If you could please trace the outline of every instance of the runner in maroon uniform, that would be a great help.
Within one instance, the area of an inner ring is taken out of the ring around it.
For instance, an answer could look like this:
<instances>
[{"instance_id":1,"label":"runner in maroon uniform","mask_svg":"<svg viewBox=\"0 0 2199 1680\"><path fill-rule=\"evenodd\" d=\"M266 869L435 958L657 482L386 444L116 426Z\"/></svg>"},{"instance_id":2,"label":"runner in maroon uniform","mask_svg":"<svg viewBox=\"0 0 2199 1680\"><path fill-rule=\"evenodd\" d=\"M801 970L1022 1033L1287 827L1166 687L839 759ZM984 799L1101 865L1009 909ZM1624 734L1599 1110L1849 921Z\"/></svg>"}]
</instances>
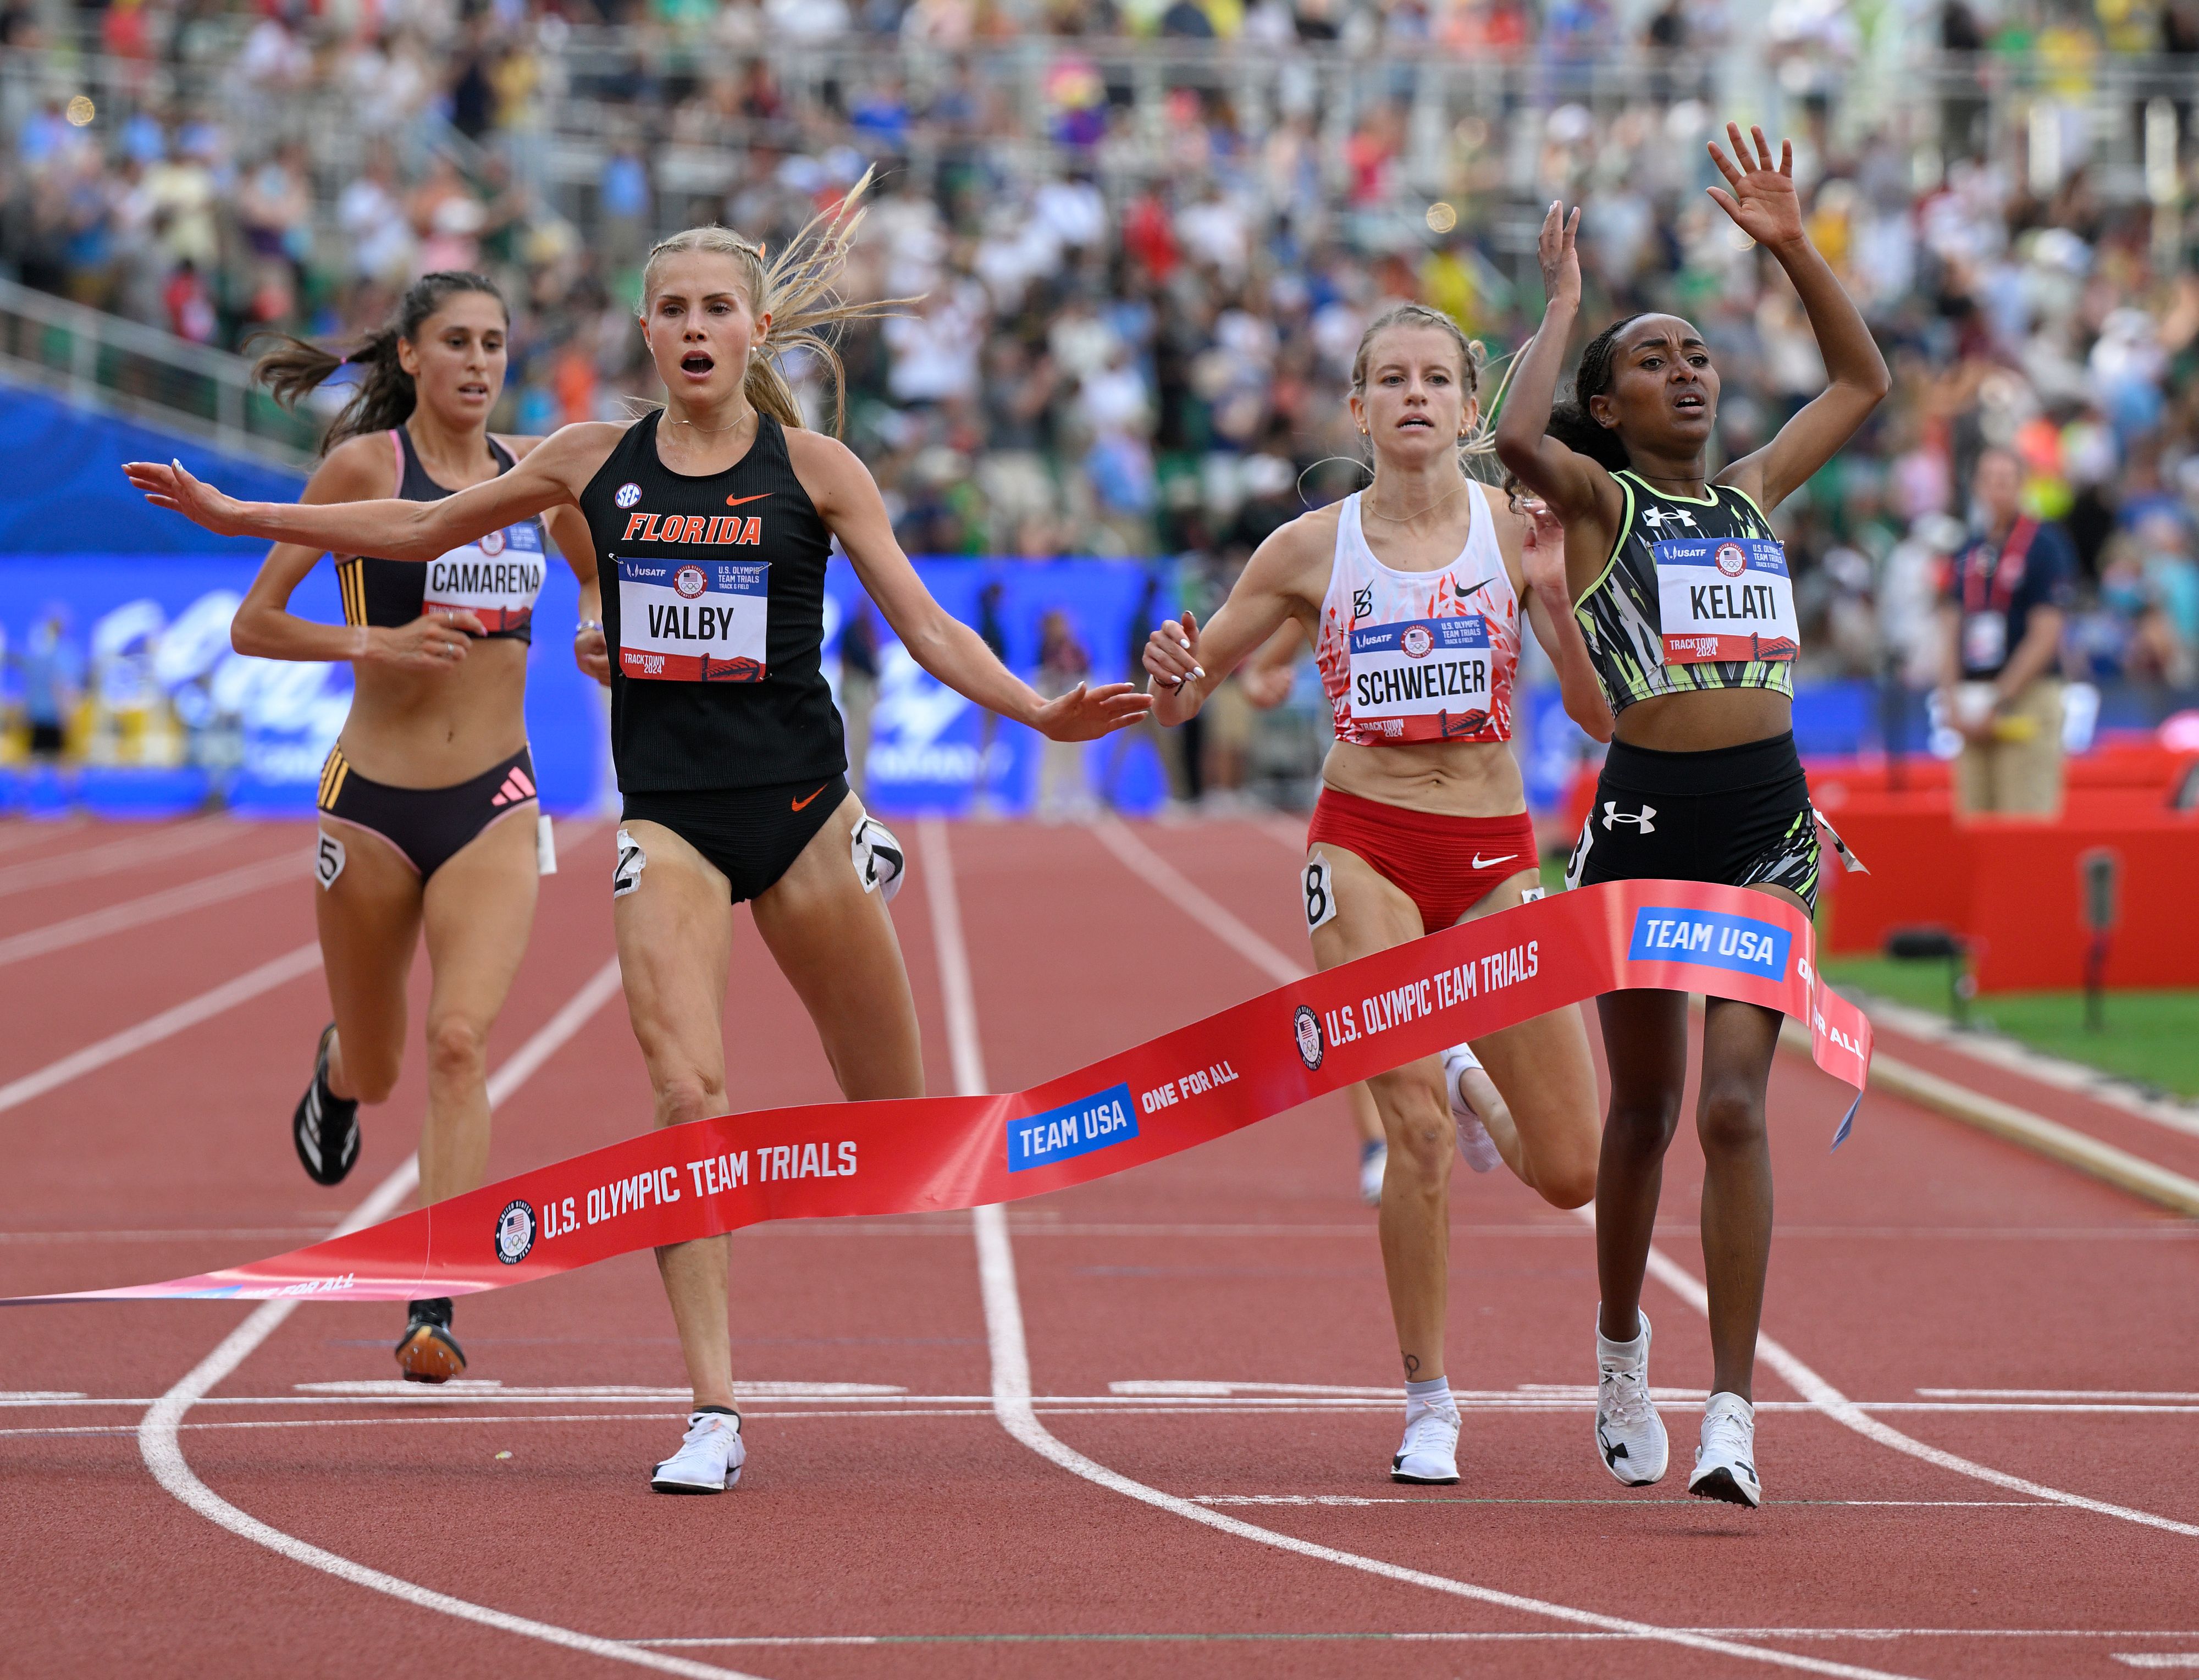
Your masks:
<instances>
[{"instance_id":1,"label":"runner in maroon uniform","mask_svg":"<svg viewBox=\"0 0 2199 1680\"><path fill-rule=\"evenodd\" d=\"M614 924L632 1022L647 1064L661 1124L727 1111L722 1022L734 901L751 901L757 930L812 1016L843 1094L851 1100L912 1096L924 1090L917 1019L885 900L902 866L899 849L847 787L842 731L820 665L824 569L834 538L919 664L969 699L1060 740L1092 738L1135 720L1151 703L1125 683L1042 699L930 598L897 544L877 484L837 440L807 429L777 357L799 345L839 367L820 329L879 308L837 303L829 291L860 216L851 208L860 189L767 263L760 248L723 228L691 230L657 246L645 271L643 331L668 396L666 409L630 426L589 422L563 429L510 472L443 501L293 508L232 501L173 465L132 464L129 475L152 499L215 530L418 560L553 507L580 508L615 586L604 599L612 669L614 756L627 803L614 885ZM685 1442L651 1477L659 1491L715 1493L737 1480L744 1457L732 1392L724 1238L661 1249L658 1259L686 1357L696 1402Z\"/></svg>"}]
</instances>

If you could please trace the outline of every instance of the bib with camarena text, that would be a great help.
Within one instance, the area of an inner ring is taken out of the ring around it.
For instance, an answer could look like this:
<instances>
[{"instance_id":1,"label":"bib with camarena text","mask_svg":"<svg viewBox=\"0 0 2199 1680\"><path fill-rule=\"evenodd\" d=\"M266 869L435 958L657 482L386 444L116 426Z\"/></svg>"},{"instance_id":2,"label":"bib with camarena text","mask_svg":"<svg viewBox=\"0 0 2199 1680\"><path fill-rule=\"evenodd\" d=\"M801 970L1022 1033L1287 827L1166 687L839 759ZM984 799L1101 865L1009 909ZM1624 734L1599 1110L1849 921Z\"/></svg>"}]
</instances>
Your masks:
<instances>
[{"instance_id":1,"label":"bib with camarena text","mask_svg":"<svg viewBox=\"0 0 2199 1680\"><path fill-rule=\"evenodd\" d=\"M545 577L545 559L541 527L530 519L487 534L426 563L422 612L460 610L473 613L487 633L511 632L528 626Z\"/></svg>"},{"instance_id":2,"label":"bib with camarena text","mask_svg":"<svg viewBox=\"0 0 2199 1680\"><path fill-rule=\"evenodd\" d=\"M626 677L680 681L757 683L766 679L769 563L639 559L619 556L616 563L619 594L620 668Z\"/></svg>"},{"instance_id":3,"label":"bib with camarena text","mask_svg":"<svg viewBox=\"0 0 2199 1680\"><path fill-rule=\"evenodd\" d=\"M1749 536L1654 542L1654 545L1665 657L1671 664L1791 661L1799 650L1799 633L1792 586L1782 543Z\"/></svg>"}]
</instances>

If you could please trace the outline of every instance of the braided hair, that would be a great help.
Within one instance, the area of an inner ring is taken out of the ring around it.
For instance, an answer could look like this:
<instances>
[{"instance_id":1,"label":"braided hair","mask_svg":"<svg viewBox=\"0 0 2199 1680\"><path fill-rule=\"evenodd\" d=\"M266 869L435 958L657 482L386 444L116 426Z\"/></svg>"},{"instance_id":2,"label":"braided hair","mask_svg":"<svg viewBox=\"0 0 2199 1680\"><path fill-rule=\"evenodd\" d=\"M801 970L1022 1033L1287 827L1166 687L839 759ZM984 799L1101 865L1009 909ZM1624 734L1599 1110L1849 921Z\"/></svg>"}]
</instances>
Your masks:
<instances>
[{"instance_id":1,"label":"braided hair","mask_svg":"<svg viewBox=\"0 0 2199 1680\"><path fill-rule=\"evenodd\" d=\"M275 341L275 346L257 358L252 375L285 409L291 409L346 365L365 369L355 394L329 427L319 446L323 454L348 438L400 427L412 414L418 400L414 380L400 361L399 343L416 341L421 327L453 296L476 293L495 300L510 324L510 306L494 282L478 273L445 271L425 274L405 291L391 319L351 353L339 353L287 334L269 331L254 336Z\"/></svg>"},{"instance_id":2,"label":"braided hair","mask_svg":"<svg viewBox=\"0 0 2199 1680\"><path fill-rule=\"evenodd\" d=\"M1588 408L1592 397L1608 394L1613 380L1618 335L1640 315L1623 318L1601 332L1584 347L1575 376L1573 400L1554 407L1546 429L1547 435L1613 472L1625 469L1630 464L1627 451L1616 430L1599 424Z\"/></svg>"}]
</instances>

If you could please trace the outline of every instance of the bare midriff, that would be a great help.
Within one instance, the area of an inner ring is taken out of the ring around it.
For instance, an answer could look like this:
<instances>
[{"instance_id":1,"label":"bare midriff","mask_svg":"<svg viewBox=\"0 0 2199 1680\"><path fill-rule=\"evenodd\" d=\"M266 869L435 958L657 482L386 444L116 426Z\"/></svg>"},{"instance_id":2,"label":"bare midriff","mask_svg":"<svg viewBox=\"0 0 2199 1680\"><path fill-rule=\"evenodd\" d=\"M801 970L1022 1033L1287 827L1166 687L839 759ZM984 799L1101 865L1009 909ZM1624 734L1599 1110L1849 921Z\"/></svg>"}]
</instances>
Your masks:
<instances>
[{"instance_id":1,"label":"bare midriff","mask_svg":"<svg viewBox=\"0 0 2199 1680\"><path fill-rule=\"evenodd\" d=\"M1783 734L1792 728L1791 697L1774 690L1757 688L1726 688L1659 695L1629 705L1614 719L1615 738L1627 745L1655 751L1699 752L1744 744Z\"/></svg>"},{"instance_id":2,"label":"bare midriff","mask_svg":"<svg viewBox=\"0 0 2199 1680\"><path fill-rule=\"evenodd\" d=\"M1518 814L1526 809L1522 779L1508 743L1417 743L1392 745L1359 745L1339 740L1331 746L1322 769L1326 786L1365 799L1412 810L1455 816L1488 817Z\"/></svg>"},{"instance_id":3,"label":"bare midriff","mask_svg":"<svg viewBox=\"0 0 2199 1680\"><path fill-rule=\"evenodd\" d=\"M345 757L358 773L387 785L420 789L441 788L471 779L516 753L527 743L524 704L528 644L515 638L470 639L465 658L452 670L416 670L356 663L354 698L339 740Z\"/></svg>"}]
</instances>

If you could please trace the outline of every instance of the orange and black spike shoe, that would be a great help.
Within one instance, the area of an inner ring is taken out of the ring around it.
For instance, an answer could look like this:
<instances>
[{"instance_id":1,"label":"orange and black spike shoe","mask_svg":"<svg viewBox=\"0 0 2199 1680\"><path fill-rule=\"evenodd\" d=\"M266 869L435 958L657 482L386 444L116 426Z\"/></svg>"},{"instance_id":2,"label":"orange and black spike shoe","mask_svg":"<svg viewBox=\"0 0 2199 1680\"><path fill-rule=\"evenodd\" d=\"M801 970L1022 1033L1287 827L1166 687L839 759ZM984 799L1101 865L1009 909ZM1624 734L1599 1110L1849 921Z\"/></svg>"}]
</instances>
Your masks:
<instances>
[{"instance_id":1,"label":"orange and black spike shoe","mask_svg":"<svg viewBox=\"0 0 2199 1680\"><path fill-rule=\"evenodd\" d=\"M450 1332L453 1304L448 1297L411 1302L407 1327L396 1346L395 1356L405 1380L430 1384L442 1384L464 1372L467 1362L462 1349Z\"/></svg>"}]
</instances>

